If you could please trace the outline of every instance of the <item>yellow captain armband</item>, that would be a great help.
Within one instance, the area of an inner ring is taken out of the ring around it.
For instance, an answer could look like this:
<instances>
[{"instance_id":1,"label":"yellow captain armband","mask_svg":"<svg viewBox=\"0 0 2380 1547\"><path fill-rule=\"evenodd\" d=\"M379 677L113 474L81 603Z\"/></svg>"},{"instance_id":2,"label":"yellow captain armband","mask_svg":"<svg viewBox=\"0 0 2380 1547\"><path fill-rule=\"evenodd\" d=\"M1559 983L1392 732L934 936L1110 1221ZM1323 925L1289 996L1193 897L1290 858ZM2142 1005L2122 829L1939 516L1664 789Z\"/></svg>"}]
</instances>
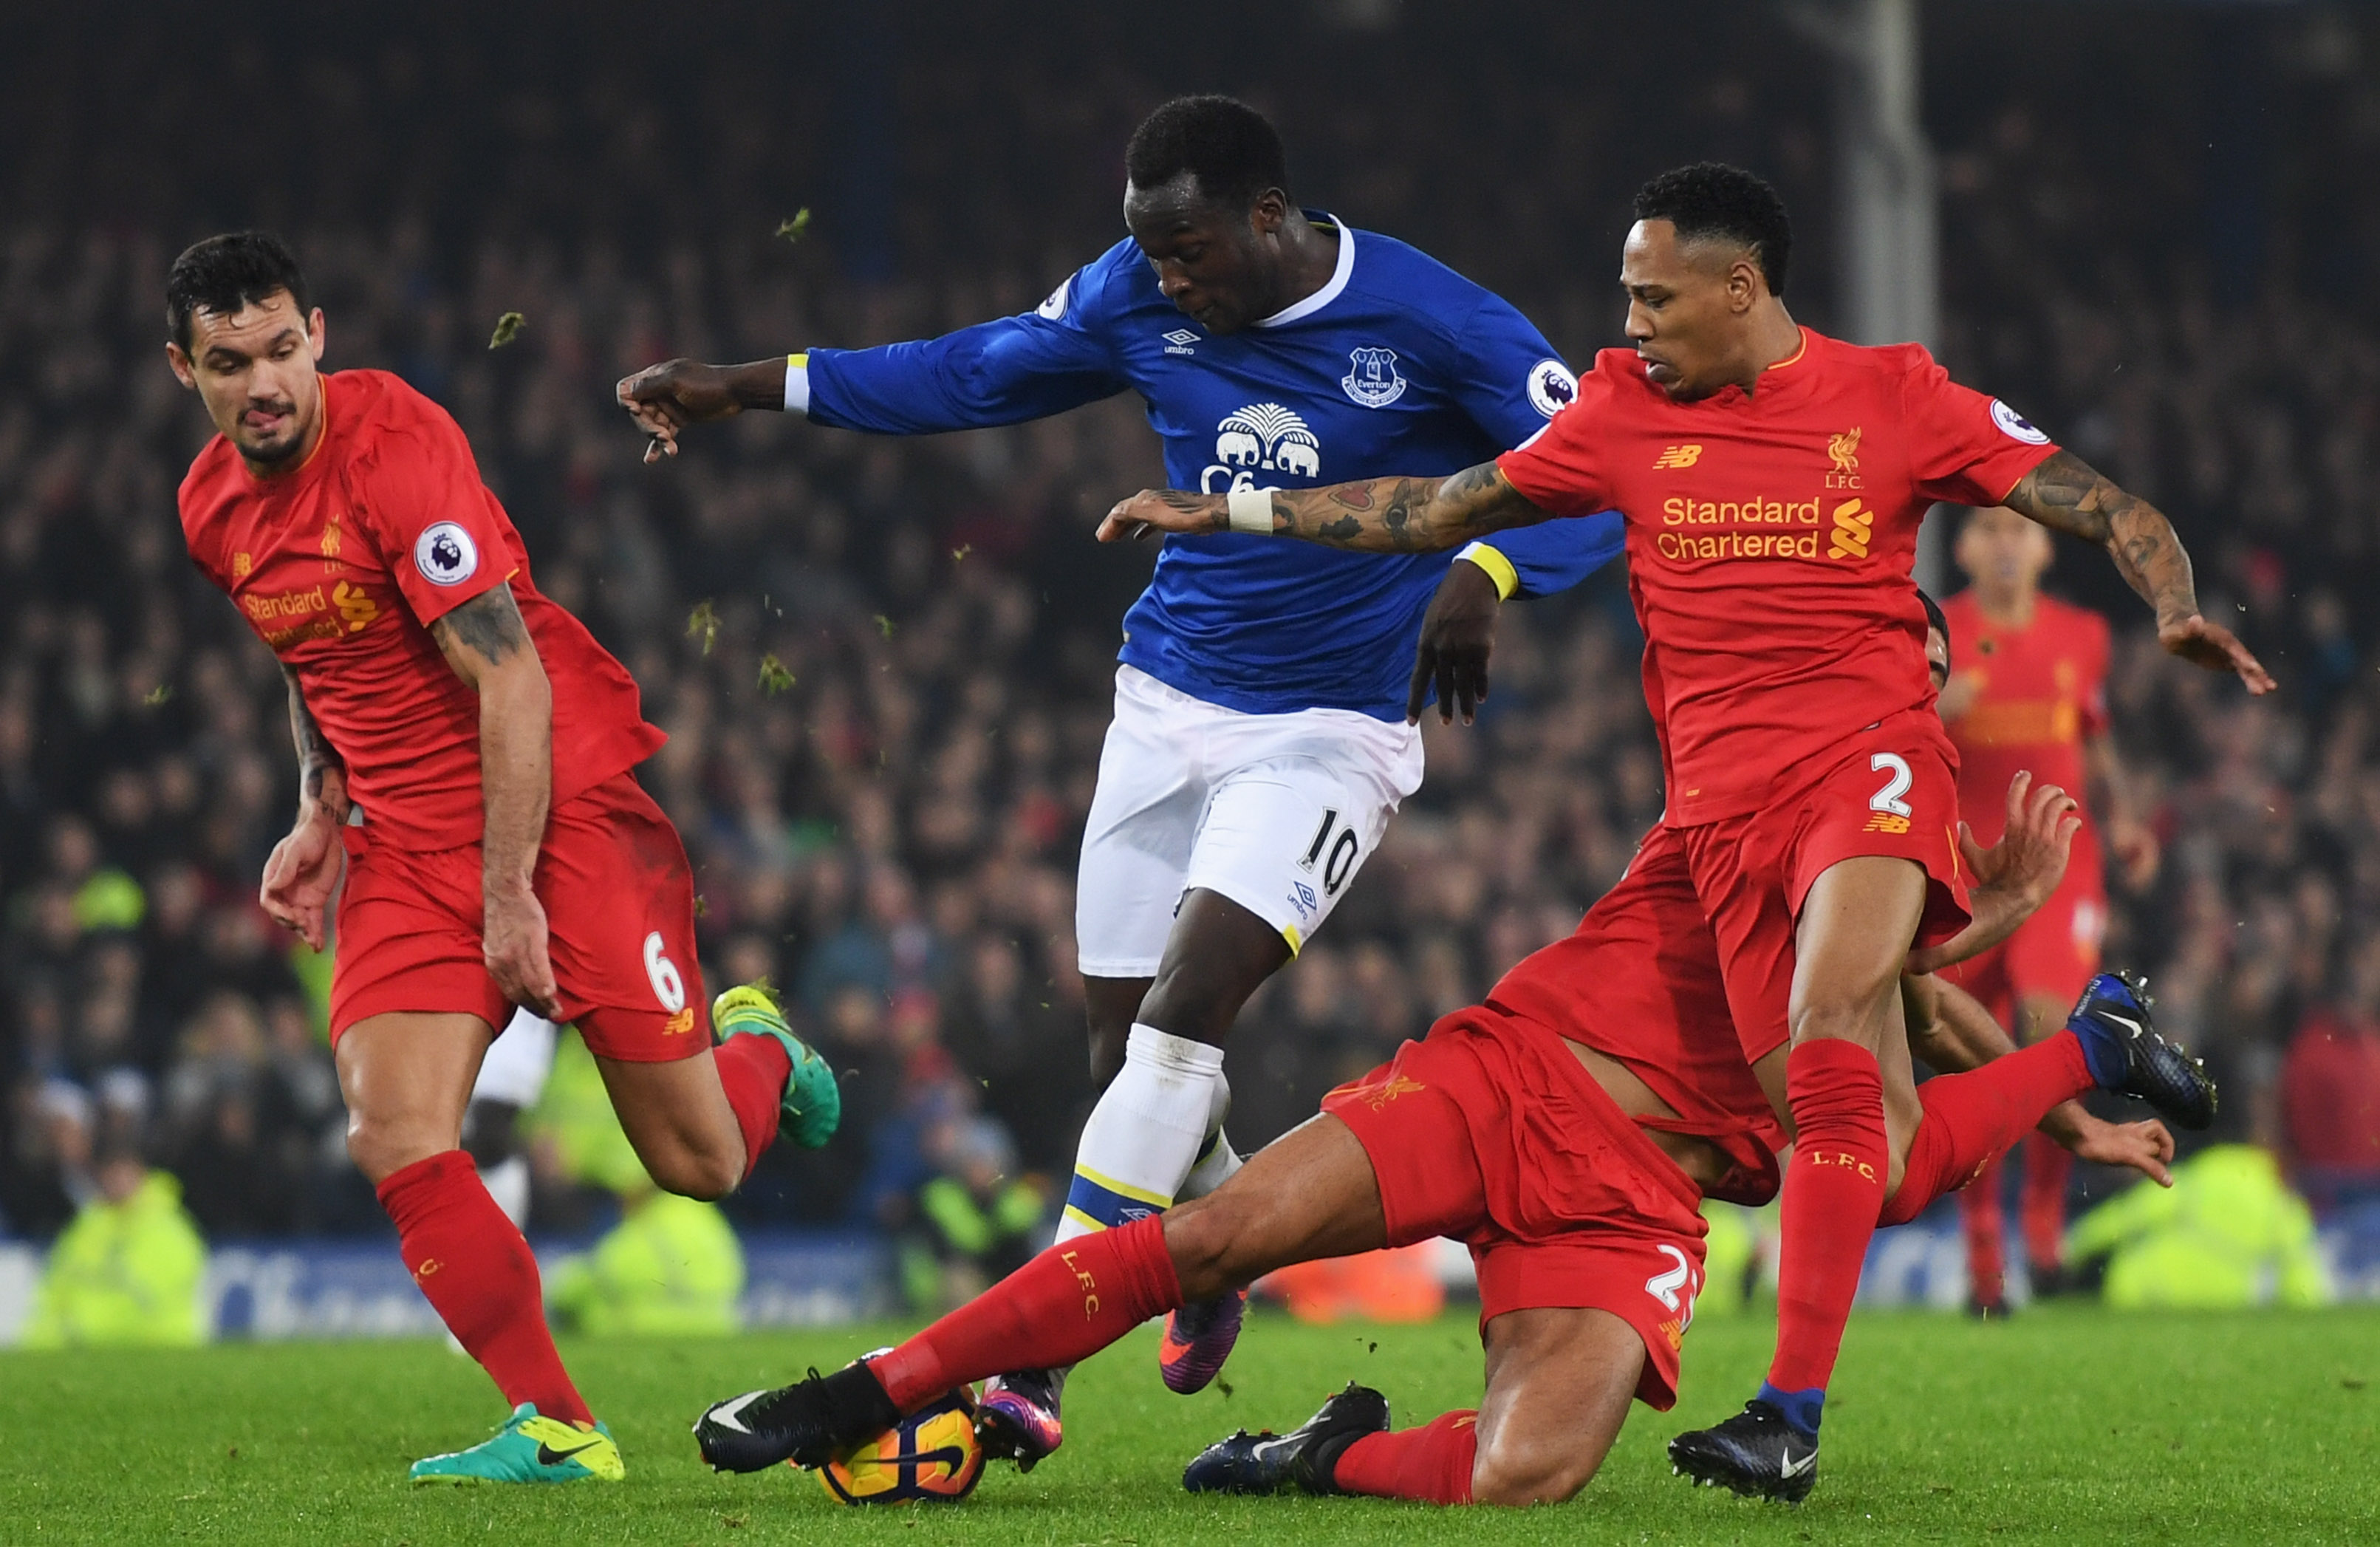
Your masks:
<instances>
[{"instance_id":1,"label":"yellow captain armband","mask_svg":"<svg viewBox=\"0 0 2380 1547\"><path fill-rule=\"evenodd\" d=\"M1456 560L1468 560L1487 573L1495 584L1500 600L1509 600L1519 588L1519 576L1511 560L1500 551L1483 542L1475 541L1457 553Z\"/></svg>"}]
</instances>

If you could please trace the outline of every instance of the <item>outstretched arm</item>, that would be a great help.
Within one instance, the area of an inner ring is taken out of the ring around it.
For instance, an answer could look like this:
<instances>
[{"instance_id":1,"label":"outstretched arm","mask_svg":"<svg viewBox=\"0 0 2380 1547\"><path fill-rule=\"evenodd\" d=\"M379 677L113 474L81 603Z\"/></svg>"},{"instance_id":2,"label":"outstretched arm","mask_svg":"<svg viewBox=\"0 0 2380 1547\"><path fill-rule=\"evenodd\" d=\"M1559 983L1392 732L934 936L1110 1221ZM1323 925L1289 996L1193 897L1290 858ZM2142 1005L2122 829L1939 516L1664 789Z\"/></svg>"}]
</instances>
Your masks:
<instances>
[{"instance_id":1,"label":"outstretched arm","mask_svg":"<svg viewBox=\"0 0 2380 1547\"><path fill-rule=\"evenodd\" d=\"M1519 493L1492 461L1441 478L1384 478L1296 491L1245 492L1231 495L1205 495L1175 491L1145 491L1113 506L1097 530L1099 542L1111 542L1160 533L1266 532L1353 551L1399 553L1445 550L1500 530L1545 521L1554 517Z\"/></svg>"},{"instance_id":2,"label":"outstretched arm","mask_svg":"<svg viewBox=\"0 0 2380 1547\"><path fill-rule=\"evenodd\" d=\"M2199 613L2191 562L2167 518L2149 503L2128 493L2070 453L2059 449L2024 476L2004 503L2031 519L2106 548L2129 584L2154 608L2161 644L2168 652L2211 670L2236 672L2252 694L2270 691L2275 685L2269 674L2228 630L2204 618Z\"/></svg>"}]
</instances>

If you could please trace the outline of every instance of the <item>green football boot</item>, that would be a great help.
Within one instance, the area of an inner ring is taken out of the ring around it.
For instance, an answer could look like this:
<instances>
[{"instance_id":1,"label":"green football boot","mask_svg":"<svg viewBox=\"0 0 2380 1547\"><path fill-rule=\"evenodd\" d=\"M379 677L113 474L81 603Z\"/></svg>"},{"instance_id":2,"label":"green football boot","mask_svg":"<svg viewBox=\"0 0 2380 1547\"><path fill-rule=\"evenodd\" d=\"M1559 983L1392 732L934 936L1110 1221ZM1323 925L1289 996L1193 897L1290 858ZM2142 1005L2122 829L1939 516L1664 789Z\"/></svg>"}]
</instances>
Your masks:
<instances>
[{"instance_id":1,"label":"green football boot","mask_svg":"<svg viewBox=\"0 0 2380 1547\"><path fill-rule=\"evenodd\" d=\"M607 1428L599 1422L591 1431L565 1421L540 1416L533 1404L523 1403L492 1438L468 1449L424 1458L412 1464L409 1476L416 1484L553 1483L595 1480L616 1482L625 1479L625 1463Z\"/></svg>"},{"instance_id":2,"label":"green football boot","mask_svg":"<svg viewBox=\"0 0 2380 1547\"><path fill-rule=\"evenodd\" d=\"M818 1149L829 1141L838 1128L841 1115L840 1093L834 1072L825 1059L792 1032L771 992L759 983L747 983L726 990L712 1002L712 1019L715 1034L721 1042L738 1035L766 1035L782 1043L791 1059L791 1072L782 1098L781 1134L804 1149Z\"/></svg>"}]
</instances>

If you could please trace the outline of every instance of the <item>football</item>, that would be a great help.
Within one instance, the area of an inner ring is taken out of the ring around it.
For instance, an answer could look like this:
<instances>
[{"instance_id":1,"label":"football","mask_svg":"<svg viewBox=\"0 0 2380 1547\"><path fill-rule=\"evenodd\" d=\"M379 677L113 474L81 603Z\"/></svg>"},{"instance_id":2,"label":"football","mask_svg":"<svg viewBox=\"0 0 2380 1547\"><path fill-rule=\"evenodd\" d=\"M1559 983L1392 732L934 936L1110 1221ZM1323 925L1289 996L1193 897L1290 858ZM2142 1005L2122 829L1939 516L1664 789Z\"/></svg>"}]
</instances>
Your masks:
<instances>
[{"instance_id":1,"label":"football","mask_svg":"<svg viewBox=\"0 0 2380 1547\"><path fill-rule=\"evenodd\" d=\"M961 1385L872 1440L832 1461L818 1473L826 1491L842 1503L854 1505L925 1501L959 1501L973 1492L983 1471L984 1456L975 1432L975 1402L971 1389Z\"/></svg>"}]
</instances>

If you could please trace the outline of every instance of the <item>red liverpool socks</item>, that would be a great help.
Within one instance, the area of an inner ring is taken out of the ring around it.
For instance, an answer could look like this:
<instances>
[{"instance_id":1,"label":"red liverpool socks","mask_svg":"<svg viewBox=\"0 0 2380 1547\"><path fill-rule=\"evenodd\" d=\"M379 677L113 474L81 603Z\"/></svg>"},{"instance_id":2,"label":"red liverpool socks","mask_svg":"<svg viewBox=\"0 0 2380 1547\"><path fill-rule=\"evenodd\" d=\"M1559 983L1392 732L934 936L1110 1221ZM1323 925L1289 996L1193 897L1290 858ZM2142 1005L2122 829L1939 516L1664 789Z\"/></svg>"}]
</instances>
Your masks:
<instances>
[{"instance_id":1,"label":"red liverpool socks","mask_svg":"<svg viewBox=\"0 0 2380 1547\"><path fill-rule=\"evenodd\" d=\"M541 1416L575 1422L592 1422L592 1417L562 1365L544 1319L539 1268L521 1234L489 1195L464 1151L444 1151L405 1167L378 1184L377 1196L399 1231L400 1252L415 1281L465 1349L486 1370L509 1404L533 1403Z\"/></svg>"},{"instance_id":2,"label":"red liverpool socks","mask_svg":"<svg viewBox=\"0 0 2380 1547\"><path fill-rule=\"evenodd\" d=\"M716 1068L744 1139L746 1152L744 1177L748 1179L762 1155L777 1136L783 1091L792 1069L790 1054L773 1036L736 1035L712 1051Z\"/></svg>"},{"instance_id":3,"label":"red liverpool socks","mask_svg":"<svg viewBox=\"0 0 2380 1547\"><path fill-rule=\"evenodd\" d=\"M1466 1504L1472 1503L1472 1480L1476 1451L1475 1411L1447 1412L1422 1428L1364 1435L1347 1446L1336 1462L1331 1480L1344 1493L1450 1504Z\"/></svg>"},{"instance_id":4,"label":"red liverpool socks","mask_svg":"<svg viewBox=\"0 0 2380 1547\"><path fill-rule=\"evenodd\" d=\"M1178 1279L1164 1241L1161 1217L1151 1217L1060 1243L1041 1253L1008 1277L890 1352L867 1361L895 1407L905 1415L962 1383L980 1381L1010 1370L1067 1367L1107 1346L1145 1322L1183 1304Z\"/></svg>"},{"instance_id":5,"label":"red liverpool socks","mask_svg":"<svg viewBox=\"0 0 2380 1547\"><path fill-rule=\"evenodd\" d=\"M1854 1041L1822 1038L1798 1045L1788 1054L1788 1095L1798 1133L1782 1193L1778 1346L1768 1385L1783 1393L1822 1392L1830 1376L1884 1198L1888 1162L1879 1066L1874 1054Z\"/></svg>"},{"instance_id":6,"label":"red liverpool socks","mask_svg":"<svg viewBox=\"0 0 2380 1547\"><path fill-rule=\"evenodd\" d=\"M1965 1182L1957 1185L1972 1297L1974 1304L1994 1309L2003 1305L2005 1286L2005 1250L2000 1159L1997 1156L1987 1159ZM1914 1200L1929 1189L1924 1182L1912 1188L1918 1146L1912 1142L1912 1165L1905 1173L1902 1186L1888 1202L1880 1224L1899 1224L1923 1212L1926 1205Z\"/></svg>"},{"instance_id":7,"label":"red liverpool socks","mask_svg":"<svg viewBox=\"0 0 2380 1547\"><path fill-rule=\"evenodd\" d=\"M1969 1184L1988 1163L2030 1132L2053 1108L2095 1088L2079 1039L2063 1029L2047 1039L1965 1073L1936 1077L1917 1089L1925 1115L1912 1139L1901 1183L1882 1212L1881 1224L1899 1224L1912 1219L1940 1195Z\"/></svg>"}]
</instances>

